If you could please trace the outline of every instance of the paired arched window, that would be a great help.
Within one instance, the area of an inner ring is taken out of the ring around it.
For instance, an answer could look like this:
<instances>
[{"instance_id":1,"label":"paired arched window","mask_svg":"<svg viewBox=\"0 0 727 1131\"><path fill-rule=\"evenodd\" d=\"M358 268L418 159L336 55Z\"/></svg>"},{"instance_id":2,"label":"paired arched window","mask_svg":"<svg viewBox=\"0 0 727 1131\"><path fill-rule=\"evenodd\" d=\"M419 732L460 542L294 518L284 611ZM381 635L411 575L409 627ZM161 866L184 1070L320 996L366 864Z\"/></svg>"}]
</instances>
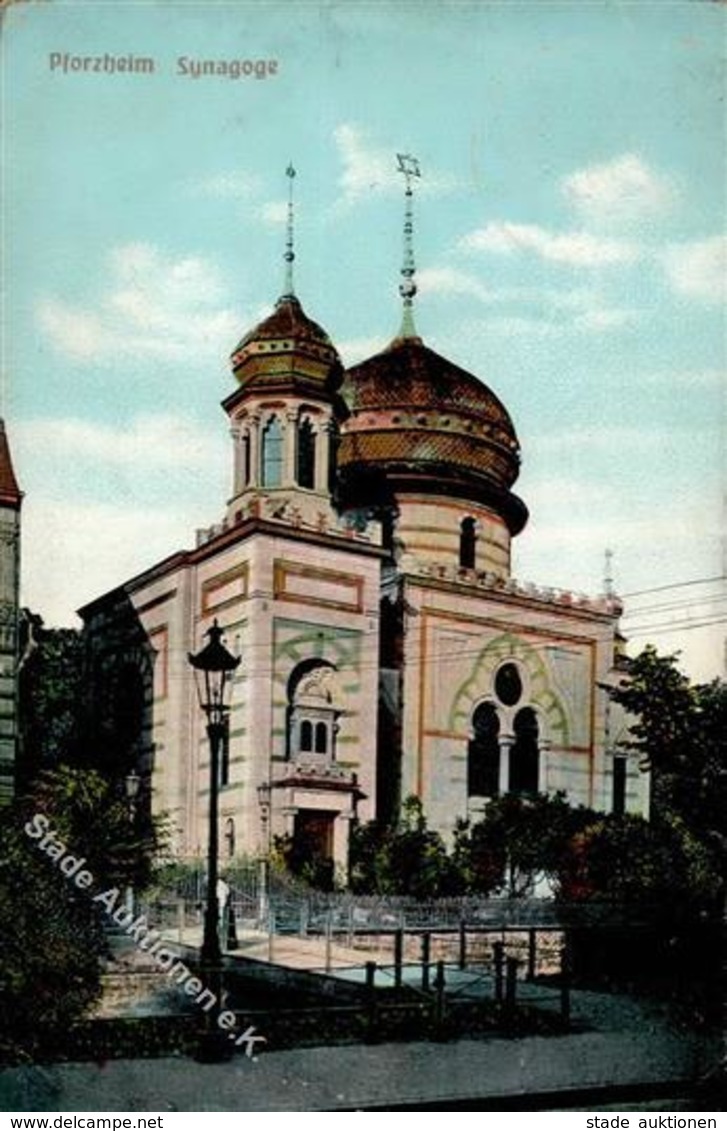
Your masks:
<instances>
[{"instance_id":1,"label":"paired arched window","mask_svg":"<svg viewBox=\"0 0 727 1131\"><path fill-rule=\"evenodd\" d=\"M315 485L316 438L313 426L309 419L305 418L299 422L297 431L296 468L296 480L299 486L304 488L313 489Z\"/></svg>"},{"instance_id":2,"label":"paired arched window","mask_svg":"<svg viewBox=\"0 0 727 1131\"><path fill-rule=\"evenodd\" d=\"M264 427L262 433L262 487L277 487L282 485L283 477L283 437L281 424L276 416L272 416Z\"/></svg>"},{"instance_id":3,"label":"paired arched window","mask_svg":"<svg viewBox=\"0 0 727 1131\"><path fill-rule=\"evenodd\" d=\"M460 527L459 564L461 568L474 569L476 560L476 530L475 519L469 517L462 520Z\"/></svg>"},{"instance_id":4,"label":"paired arched window","mask_svg":"<svg viewBox=\"0 0 727 1131\"><path fill-rule=\"evenodd\" d=\"M501 758L507 759L506 788L508 792L522 795L536 793L539 787L540 775L540 732L537 712L528 705L519 706L525 695L522 677L516 664L509 661L499 667L492 682L493 700L481 704L476 708L472 717L472 735L468 747L468 797L494 797L500 792Z\"/></svg>"}]
</instances>

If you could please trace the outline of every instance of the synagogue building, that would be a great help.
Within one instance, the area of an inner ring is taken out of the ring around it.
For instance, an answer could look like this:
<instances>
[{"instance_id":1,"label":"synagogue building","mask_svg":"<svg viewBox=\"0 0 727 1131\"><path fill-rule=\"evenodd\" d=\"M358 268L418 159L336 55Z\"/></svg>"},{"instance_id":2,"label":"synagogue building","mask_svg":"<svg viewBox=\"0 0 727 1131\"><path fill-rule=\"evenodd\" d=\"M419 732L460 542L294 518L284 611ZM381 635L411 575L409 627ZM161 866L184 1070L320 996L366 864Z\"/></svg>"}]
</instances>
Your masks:
<instances>
[{"instance_id":1,"label":"synagogue building","mask_svg":"<svg viewBox=\"0 0 727 1131\"><path fill-rule=\"evenodd\" d=\"M231 440L229 481L220 485L220 516L188 549L180 550L82 608L100 741L106 737L119 773L139 772L154 809L172 816L179 854L203 853L207 844L210 753L188 654L198 652L215 621L224 631L225 646L242 660L235 671L219 769L220 854L223 858L266 851L274 836L292 837L299 859L329 860L344 872L352 820L393 821L407 796L419 797L430 826L449 838L459 818L478 819L492 797L564 790L570 802L605 810L646 812L648 779L616 746L624 725L604 688L620 676L619 600L609 591L592 598L521 582L511 574L511 545L525 529L529 511L514 490L522 458L516 430L505 406L483 380L431 349L415 329L410 180L408 175L401 329L383 351L346 370L329 335L306 313L293 285L292 204L289 221L284 292L267 318L244 333L232 351L230 392L223 404Z\"/></svg>"}]
</instances>

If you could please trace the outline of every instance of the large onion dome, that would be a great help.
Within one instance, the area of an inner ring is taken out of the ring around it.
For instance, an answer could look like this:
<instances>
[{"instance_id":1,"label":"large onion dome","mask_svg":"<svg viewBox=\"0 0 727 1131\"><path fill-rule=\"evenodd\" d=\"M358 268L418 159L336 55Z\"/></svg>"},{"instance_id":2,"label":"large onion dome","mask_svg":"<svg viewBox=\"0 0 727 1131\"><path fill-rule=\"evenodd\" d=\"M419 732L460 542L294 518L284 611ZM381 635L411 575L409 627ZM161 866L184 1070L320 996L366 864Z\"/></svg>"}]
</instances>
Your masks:
<instances>
[{"instance_id":1,"label":"large onion dome","mask_svg":"<svg viewBox=\"0 0 727 1131\"><path fill-rule=\"evenodd\" d=\"M520 531L528 518L525 504L509 490L519 474L519 443L507 410L493 392L472 375L424 345L418 337L406 336L395 339L387 349L347 371L341 392L350 414L343 428L338 456L342 504L353 506L377 505L404 492L453 496L485 504L503 517L513 535Z\"/></svg>"}]
</instances>

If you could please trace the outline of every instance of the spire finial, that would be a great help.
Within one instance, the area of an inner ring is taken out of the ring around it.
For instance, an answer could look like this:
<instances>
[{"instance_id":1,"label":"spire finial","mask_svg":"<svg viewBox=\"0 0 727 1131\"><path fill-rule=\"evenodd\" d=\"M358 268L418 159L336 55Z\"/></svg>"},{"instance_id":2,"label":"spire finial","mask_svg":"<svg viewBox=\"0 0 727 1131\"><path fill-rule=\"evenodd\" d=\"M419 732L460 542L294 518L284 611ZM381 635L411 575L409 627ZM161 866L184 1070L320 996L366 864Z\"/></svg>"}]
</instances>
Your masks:
<instances>
[{"instance_id":1,"label":"spire finial","mask_svg":"<svg viewBox=\"0 0 727 1131\"><path fill-rule=\"evenodd\" d=\"M609 548L605 549L604 576L604 594L608 597L614 597L613 562L614 552Z\"/></svg>"},{"instance_id":2,"label":"spire finial","mask_svg":"<svg viewBox=\"0 0 727 1131\"><path fill-rule=\"evenodd\" d=\"M285 171L289 181L288 196L287 219L286 248L284 256L285 264L284 292L285 297L294 295L293 264L295 259L294 246L294 217L293 184L296 172L291 162Z\"/></svg>"},{"instance_id":3,"label":"spire finial","mask_svg":"<svg viewBox=\"0 0 727 1131\"><path fill-rule=\"evenodd\" d=\"M397 154L398 171L404 174L406 182L405 198L404 243L403 265L401 270L402 280L399 289L403 302L402 322L399 338L417 338L413 315L413 301L418 289L414 280L415 268L413 241L413 200L412 179L421 177L418 159L408 154Z\"/></svg>"}]
</instances>

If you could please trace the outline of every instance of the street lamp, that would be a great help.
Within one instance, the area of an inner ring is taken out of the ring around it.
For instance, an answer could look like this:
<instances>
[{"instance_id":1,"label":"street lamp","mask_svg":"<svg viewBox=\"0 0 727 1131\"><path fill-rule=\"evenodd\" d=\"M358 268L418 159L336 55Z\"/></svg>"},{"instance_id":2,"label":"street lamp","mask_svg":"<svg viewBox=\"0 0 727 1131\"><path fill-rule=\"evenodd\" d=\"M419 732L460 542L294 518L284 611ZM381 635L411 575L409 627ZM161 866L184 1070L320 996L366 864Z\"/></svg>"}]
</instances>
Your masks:
<instances>
[{"instance_id":1,"label":"street lamp","mask_svg":"<svg viewBox=\"0 0 727 1131\"><path fill-rule=\"evenodd\" d=\"M229 710L226 698L231 682L231 676L240 663L240 658L232 655L221 642L223 633L216 619L206 634L210 642L196 655L188 654L189 662L195 671L200 706L207 718L207 732L210 749L210 781L207 892L201 962L214 975L221 965L221 952L219 938L219 913L217 889L218 877L218 807L220 751L226 735Z\"/></svg>"},{"instance_id":2,"label":"street lamp","mask_svg":"<svg viewBox=\"0 0 727 1131\"><path fill-rule=\"evenodd\" d=\"M133 838L133 832L137 807L137 801L141 784L141 778L134 768L126 775L124 780L125 794L127 800L130 829ZM133 917L134 909L134 895L133 878L128 885L126 895L126 902L127 906Z\"/></svg>"},{"instance_id":3,"label":"street lamp","mask_svg":"<svg viewBox=\"0 0 727 1131\"><path fill-rule=\"evenodd\" d=\"M268 913L268 877L269 855L269 824L271 805L271 784L265 780L257 788L261 825L261 845L259 877L258 906L258 915L260 923L264 926Z\"/></svg>"},{"instance_id":4,"label":"street lamp","mask_svg":"<svg viewBox=\"0 0 727 1131\"><path fill-rule=\"evenodd\" d=\"M134 768L125 776L125 792L128 805L130 820L133 823L136 813L136 804L141 784L141 778Z\"/></svg>"}]
</instances>

